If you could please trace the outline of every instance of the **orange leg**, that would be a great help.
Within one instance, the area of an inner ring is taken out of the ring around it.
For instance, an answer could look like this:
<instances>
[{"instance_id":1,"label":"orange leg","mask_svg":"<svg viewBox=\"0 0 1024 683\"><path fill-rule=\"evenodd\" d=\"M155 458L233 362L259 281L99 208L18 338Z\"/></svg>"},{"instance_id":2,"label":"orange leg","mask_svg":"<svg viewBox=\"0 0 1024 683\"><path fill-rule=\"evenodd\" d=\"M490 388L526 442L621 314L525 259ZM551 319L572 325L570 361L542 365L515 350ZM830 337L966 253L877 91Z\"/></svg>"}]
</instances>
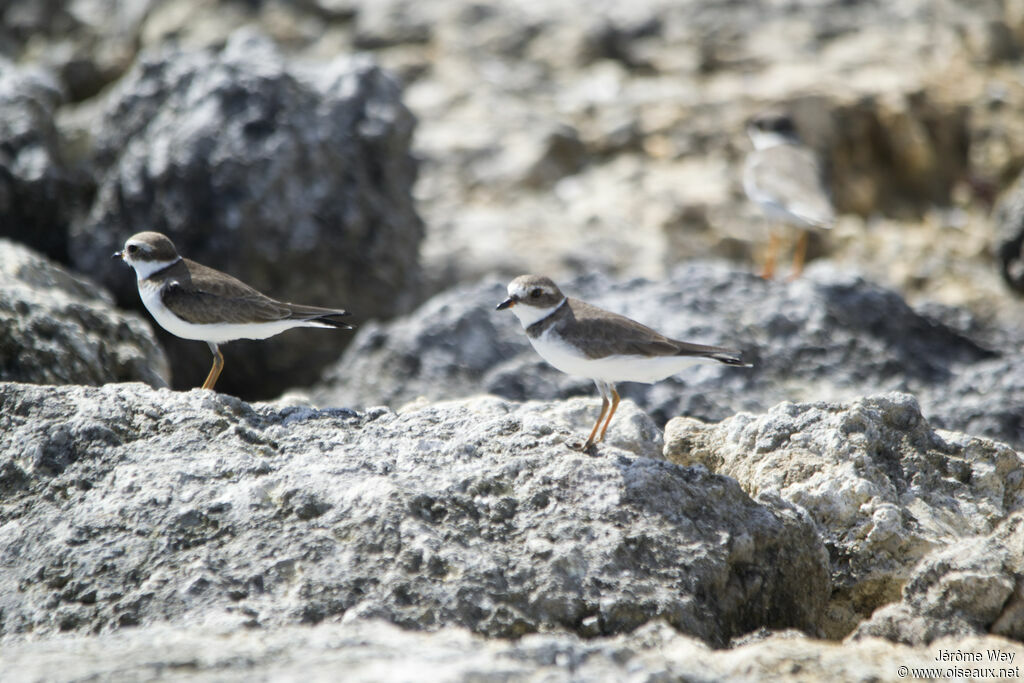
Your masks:
<instances>
[{"instance_id":1,"label":"orange leg","mask_svg":"<svg viewBox=\"0 0 1024 683\"><path fill-rule=\"evenodd\" d=\"M595 444L595 437L604 417L609 405L609 400L602 388L602 405L600 414L582 450L587 451Z\"/></svg>"},{"instance_id":2,"label":"orange leg","mask_svg":"<svg viewBox=\"0 0 1024 683\"><path fill-rule=\"evenodd\" d=\"M762 279L771 280L774 276L777 256L780 240L779 235L773 231L770 236L768 248L761 275Z\"/></svg>"},{"instance_id":3,"label":"orange leg","mask_svg":"<svg viewBox=\"0 0 1024 683\"><path fill-rule=\"evenodd\" d=\"M611 386L612 401L609 413L603 427L597 440L599 442L603 440L613 415L614 415L620 402L620 397L614 386Z\"/></svg>"},{"instance_id":4,"label":"orange leg","mask_svg":"<svg viewBox=\"0 0 1024 683\"><path fill-rule=\"evenodd\" d=\"M207 343L214 355L213 365L207 377L202 386L203 389L208 389L212 390L224 366L224 359L217 345L209 342Z\"/></svg>"},{"instance_id":5,"label":"orange leg","mask_svg":"<svg viewBox=\"0 0 1024 683\"><path fill-rule=\"evenodd\" d=\"M802 230L798 239L794 252L792 271L789 280L795 280L800 276L804 267L809 238L809 234L807 230Z\"/></svg>"}]
</instances>

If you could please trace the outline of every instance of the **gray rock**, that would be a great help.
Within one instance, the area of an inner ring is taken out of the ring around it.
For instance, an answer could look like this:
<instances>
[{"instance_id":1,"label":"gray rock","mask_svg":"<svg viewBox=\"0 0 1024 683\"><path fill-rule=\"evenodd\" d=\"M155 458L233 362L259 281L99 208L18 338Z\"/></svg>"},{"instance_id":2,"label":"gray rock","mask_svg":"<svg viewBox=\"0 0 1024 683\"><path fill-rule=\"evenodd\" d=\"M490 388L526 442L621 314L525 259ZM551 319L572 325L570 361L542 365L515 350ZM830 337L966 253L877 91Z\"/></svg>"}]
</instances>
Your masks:
<instances>
[{"instance_id":1,"label":"gray rock","mask_svg":"<svg viewBox=\"0 0 1024 683\"><path fill-rule=\"evenodd\" d=\"M1005 356L959 368L948 384L936 386L922 394L922 402L928 416L935 426L994 438L1008 442L1018 448L1024 448L1024 360L1015 352L1020 343L1015 341L1002 346L1009 352Z\"/></svg>"},{"instance_id":2,"label":"gray rock","mask_svg":"<svg viewBox=\"0 0 1024 683\"><path fill-rule=\"evenodd\" d=\"M108 285L123 305L140 306L133 276L108 258L130 234L145 229L167 232L185 256L229 273L278 299L352 309L357 320L388 317L407 310L418 296L417 253L423 230L409 195L416 167L407 150L414 120L400 101L398 85L367 57L343 58L308 69L287 62L265 38L242 30L231 37L223 49L186 52L170 49L146 53L110 96L97 136L98 194L88 219L73 228L71 246L75 265ZM312 382L324 365L337 358L350 335L301 331L257 343L240 342L225 347L226 370L217 388L249 396L274 397L287 387ZM179 388L198 385L211 362L204 344L178 340L168 335L161 337L170 352Z\"/></svg>"},{"instance_id":3,"label":"gray rock","mask_svg":"<svg viewBox=\"0 0 1024 683\"><path fill-rule=\"evenodd\" d=\"M955 412L956 396L947 394L953 385L970 392L969 382L957 385L957 376L994 359L995 354L956 328L913 310L898 294L852 275L812 266L803 280L773 283L723 264L696 262L677 267L668 278L655 282L637 279L621 282L595 275L559 283L565 292L648 324L671 337L744 349L754 368L701 365L653 385L626 383L619 388L662 424L677 414L717 421L740 410L761 411L783 400L841 399L882 390L918 391L936 398L946 427L961 430L966 425ZM491 281L441 294L406 318L357 332L355 343L312 392L317 402L329 405L396 404L422 394L429 398L455 397L483 390L515 400L548 399L595 392L590 380L567 377L540 360L513 316L492 310L503 296L503 286ZM972 421L984 435L1024 444L1018 425L1009 420L1000 423Z\"/></svg>"},{"instance_id":4,"label":"gray rock","mask_svg":"<svg viewBox=\"0 0 1024 683\"><path fill-rule=\"evenodd\" d=\"M109 294L88 279L72 274L22 245L0 238L0 380L48 384L99 384L124 381L142 381L154 386L167 386L170 376L167 360L148 325L138 315L118 310Z\"/></svg>"},{"instance_id":5,"label":"gray rock","mask_svg":"<svg viewBox=\"0 0 1024 683\"><path fill-rule=\"evenodd\" d=\"M934 551L918 564L903 590L902 600L879 610L857 628L853 638L875 636L913 645L927 645L944 636L963 637L988 633L1019 641L1024 640L1024 592L1021 581L1024 570L1024 513L1019 509L990 533L965 539ZM1019 485L1020 470L1005 475Z\"/></svg>"},{"instance_id":6,"label":"gray rock","mask_svg":"<svg viewBox=\"0 0 1024 683\"><path fill-rule=\"evenodd\" d=\"M52 635L59 632L97 633L164 622L195 626L221 613L239 615L248 625L272 628L337 618L374 617L417 630L457 624L484 635L510 637L554 629L592 636L625 632L661 618L679 630L718 646L761 626L814 630L829 590L826 552L808 522L781 500L765 506L750 499L732 479L654 459L660 442L651 422L626 403L623 421L596 458L571 450L563 443L590 422L597 401L513 404L491 397L413 406L401 413L244 403L232 397L198 390L181 394L133 384L88 388L0 384L0 481L5 503L0 512L0 635L7 640Z\"/></svg>"},{"instance_id":7,"label":"gray rock","mask_svg":"<svg viewBox=\"0 0 1024 683\"><path fill-rule=\"evenodd\" d=\"M139 29L143 18L158 2L154 0L40 0L36 2L3 2L4 29L0 34L10 38L11 48L8 54L16 54L21 62L38 61L50 68L59 78L71 101L79 101L93 96L127 70L137 49Z\"/></svg>"},{"instance_id":8,"label":"gray rock","mask_svg":"<svg viewBox=\"0 0 1024 683\"><path fill-rule=\"evenodd\" d=\"M67 233L75 211L81 211L89 190L88 179L68 166L61 153L61 137L54 120L56 110L66 97L53 75L37 67L20 67L0 57L0 235L26 244L59 261L68 262Z\"/></svg>"},{"instance_id":9,"label":"gray rock","mask_svg":"<svg viewBox=\"0 0 1024 683\"><path fill-rule=\"evenodd\" d=\"M914 397L903 394L886 394L844 403L781 404L763 415L739 414L716 425L706 425L687 418L675 418L666 425L666 458L685 465L703 464L712 471L735 478L750 494L777 496L807 511L824 537L832 562L833 593L824 627L828 636L841 639L877 608L894 601L922 558L963 538L987 533L1009 514L1024 507L1024 461L1017 452L1003 444L958 433L935 432L925 420ZM993 543L992 553L1008 552L1005 545Z\"/></svg>"},{"instance_id":10,"label":"gray rock","mask_svg":"<svg viewBox=\"0 0 1024 683\"><path fill-rule=\"evenodd\" d=\"M310 394L318 404L346 406L385 405L396 407L422 396L434 400L472 395L489 389L483 378L511 359L520 358L531 349L515 317L495 312L495 307L506 295L504 286L496 283L455 287L430 299L410 314L386 323L372 321L360 327L342 360L327 369L322 382L312 388ZM532 398L553 398L550 392Z\"/></svg>"},{"instance_id":11,"label":"gray rock","mask_svg":"<svg viewBox=\"0 0 1024 683\"><path fill-rule=\"evenodd\" d=\"M1012 289L1018 292L1024 292L1024 176L1021 176L1000 198L993 211L994 235L994 251L1000 267L1000 272L1006 284Z\"/></svg>"},{"instance_id":12,"label":"gray rock","mask_svg":"<svg viewBox=\"0 0 1024 683\"><path fill-rule=\"evenodd\" d=\"M428 43L432 35L432 21L430 8L411 0L382 0L373 2L363 2L355 14L355 30L354 41L357 47L364 49L385 47L406 43Z\"/></svg>"},{"instance_id":13,"label":"gray rock","mask_svg":"<svg viewBox=\"0 0 1024 683\"><path fill-rule=\"evenodd\" d=\"M336 681L342 671L346 681L384 683L429 679L436 682L603 681L655 682L669 680L758 682L876 681L899 680L899 675L934 668L937 648L982 656L984 667L1004 668L1004 677L1013 677L1012 664L988 661L990 651L1024 658L1024 646L996 637L971 637L936 641L932 646L912 648L870 638L839 645L782 632L728 649L712 650L700 640L677 633L663 622L645 625L628 634L587 639L559 633L528 635L516 640L486 639L454 626L428 633L403 630L380 620L348 620L309 627L294 626L268 630L238 627L238 619L228 614L198 626L154 625L91 637L70 635L4 645L5 673L16 680L76 681L83 680L149 680L154 678L195 681L225 682L261 680L305 682Z\"/></svg>"}]
</instances>

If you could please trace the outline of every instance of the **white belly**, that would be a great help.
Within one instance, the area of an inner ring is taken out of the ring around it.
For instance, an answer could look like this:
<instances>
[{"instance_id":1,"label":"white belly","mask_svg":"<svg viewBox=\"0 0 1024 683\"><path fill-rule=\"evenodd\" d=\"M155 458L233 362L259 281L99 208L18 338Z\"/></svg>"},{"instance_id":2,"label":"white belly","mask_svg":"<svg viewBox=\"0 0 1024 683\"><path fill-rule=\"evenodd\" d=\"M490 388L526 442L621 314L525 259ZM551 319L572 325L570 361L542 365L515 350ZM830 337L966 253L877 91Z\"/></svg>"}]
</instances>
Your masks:
<instances>
[{"instance_id":1,"label":"white belly","mask_svg":"<svg viewBox=\"0 0 1024 683\"><path fill-rule=\"evenodd\" d=\"M587 358L548 329L538 338L529 339L536 351L550 364L561 371L570 375L601 380L612 383L624 381L651 383L664 379L679 372L687 367L704 362L719 362L712 359L688 356L666 356L648 357L637 355L617 355L596 359Z\"/></svg>"},{"instance_id":2,"label":"white belly","mask_svg":"<svg viewBox=\"0 0 1024 683\"><path fill-rule=\"evenodd\" d=\"M327 327L321 323L289 320L261 323L246 323L242 324L232 323L196 324L187 322L172 314L162 303L159 293L159 286L152 286L139 282L139 293L145 307L161 327L178 337L215 343L222 343L239 339L265 339L295 327Z\"/></svg>"}]
</instances>

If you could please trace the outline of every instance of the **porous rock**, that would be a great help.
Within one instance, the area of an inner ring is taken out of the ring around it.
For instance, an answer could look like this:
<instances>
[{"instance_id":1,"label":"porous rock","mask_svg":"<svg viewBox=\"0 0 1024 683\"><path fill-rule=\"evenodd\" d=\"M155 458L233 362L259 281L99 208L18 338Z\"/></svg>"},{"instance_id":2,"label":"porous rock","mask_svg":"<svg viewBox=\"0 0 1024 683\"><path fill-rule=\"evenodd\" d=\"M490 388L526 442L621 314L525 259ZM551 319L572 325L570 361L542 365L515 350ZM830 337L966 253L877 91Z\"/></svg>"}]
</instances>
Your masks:
<instances>
[{"instance_id":1,"label":"porous rock","mask_svg":"<svg viewBox=\"0 0 1024 683\"><path fill-rule=\"evenodd\" d=\"M0 386L0 468L5 502L0 515L0 631L6 640L64 632L93 633L166 622L194 625L225 611L252 625L271 628L341 617L377 617L414 630L457 624L484 635L511 637L549 629L591 635L622 633L658 619L714 645L763 626L813 630L828 592L827 557L810 524L781 500L769 507L752 501L732 479L656 460L656 429L641 414L618 424L620 436L601 447L596 457L571 450L564 442L590 421L596 401L514 404L492 397L413 406L399 414L383 408L363 412L258 404L199 390L181 394L130 383L93 388L4 384ZM644 443L639 453L621 447Z\"/></svg>"},{"instance_id":2,"label":"porous rock","mask_svg":"<svg viewBox=\"0 0 1024 683\"><path fill-rule=\"evenodd\" d=\"M117 309L110 295L92 281L68 271L20 244L0 238L0 380L46 384L98 384L123 381L142 381L156 387L167 386L170 376L167 359L147 323L137 315Z\"/></svg>"},{"instance_id":3,"label":"porous rock","mask_svg":"<svg viewBox=\"0 0 1024 683\"><path fill-rule=\"evenodd\" d=\"M108 258L131 234L144 229L168 233L182 255L224 271L281 300L353 310L356 319L385 318L408 309L417 298L418 250L423 227L413 208L410 192L416 169L408 150L414 120L401 102L398 84L367 57L341 57L311 69L287 61L268 40L250 31L238 31L221 50L186 51L170 48L146 52L110 95L97 132L95 163L99 186L89 217L72 229L71 249L75 265L100 277L122 305L140 307L134 278ZM218 388L252 397L274 397L286 387L311 383L325 364L337 358L349 335L301 331L257 343L241 342L225 347L226 369ZM209 353L204 345L161 336L173 360L177 387L196 386L210 365Z\"/></svg>"},{"instance_id":4,"label":"porous rock","mask_svg":"<svg viewBox=\"0 0 1024 683\"><path fill-rule=\"evenodd\" d=\"M971 635L990 634L1024 642L1024 512L1017 510L989 533L968 538L935 550L917 565L903 590L901 601L878 610L857 628L853 638L875 636L913 645L927 645L941 637L963 638Z\"/></svg>"},{"instance_id":5,"label":"porous rock","mask_svg":"<svg viewBox=\"0 0 1024 683\"><path fill-rule=\"evenodd\" d=\"M703 464L714 472L735 478L751 496L775 495L807 511L823 535L829 549L833 574L833 594L824 628L831 637L843 637L880 606L897 601L904 585L918 570L914 567L931 552L966 538L988 533L1007 515L1024 507L1024 459L1007 445L957 433L934 431L923 416L914 397L895 393L868 397L847 403L782 403L761 416L742 413L711 426L685 417L674 419L666 426L666 458L685 465Z\"/></svg>"}]
</instances>

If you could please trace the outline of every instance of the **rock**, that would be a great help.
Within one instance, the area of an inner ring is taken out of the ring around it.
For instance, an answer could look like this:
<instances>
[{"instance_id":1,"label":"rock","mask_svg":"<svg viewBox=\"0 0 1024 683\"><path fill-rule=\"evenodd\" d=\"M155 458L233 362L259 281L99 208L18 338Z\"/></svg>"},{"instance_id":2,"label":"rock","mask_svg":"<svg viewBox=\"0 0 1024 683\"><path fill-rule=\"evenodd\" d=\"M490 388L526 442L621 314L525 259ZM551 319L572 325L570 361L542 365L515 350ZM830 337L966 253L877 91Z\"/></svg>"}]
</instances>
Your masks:
<instances>
[{"instance_id":1,"label":"rock","mask_svg":"<svg viewBox=\"0 0 1024 683\"><path fill-rule=\"evenodd\" d=\"M994 251L999 263L1001 275L1008 286L1017 292L1024 292L1024 176L1020 176L1010 189L1005 192L996 205L992 216L995 230L994 241Z\"/></svg>"},{"instance_id":2,"label":"rock","mask_svg":"<svg viewBox=\"0 0 1024 683\"><path fill-rule=\"evenodd\" d=\"M302 303L352 309L355 321L388 317L407 310L418 296L417 253L423 230L409 196L416 169L407 149L414 121L400 100L398 85L367 57L343 58L306 70L285 60L268 41L248 31L235 32L223 49L188 52L170 49L146 53L110 96L97 136L96 162L100 188L88 219L72 229L74 265L101 278L123 305L140 306L134 278L108 258L128 236L144 228L164 232L172 238L183 255L229 273L276 298ZM287 387L311 383L325 364L337 358L350 335L301 331L257 343L239 342L224 348L227 368L217 388L247 396L275 396ZM176 387L198 385L211 363L206 345L162 335L175 367Z\"/></svg>"},{"instance_id":3,"label":"rock","mask_svg":"<svg viewBox=\"0 0 1024 683\"><path fill-rule=\"evenodd\" d=\"M586 152L576 130L567 125L553 125L541 135L535 130L525 130L507 139L501 149L495 149L493 155L487 155L476 162L475 172L477 181L511 189L522 186L535 189L549 187L562 178L576 173L586 162Z\"/></svg>"},{"instance_id":4,"label":"rock","mask_svg":"<svg viewBox=\"0 0 1024 683\"><path fill-rule=\"evenodd\" d=\"M136 52L137 33L143 19L156 3L152 0L77 0L70 2L59 0L42 0L31 3L7 3L4 13L4 28L10 31L11 45L7 54L18 54L18 60L25 63L38 61L57 74L70 100L76 102L92 97L127 70Z\"/></svg>"},{"instance_id":5,"label":"rock","mask_svg":"<svg viewBox=\"0 0 1024 683\"><path fill-rule=\"evenodd\" d=\"M936 549L917 565L904 588L901 601L878 610L857 628L853 638L879 636L896 642L926 646L939 638L948 636L963 638L972 635L991 634L1018 641L1024 640L1024 586L1021 581L1024 570L1024 511L1019 510L1019 499L1017 510L988 534L976 536ZM1020 486L1020 469L1004 475L1008 480L1007 489Z\"/></svg>"},{"instance_id":6,"label":"rock","mask_svg":"<svg viewBox=\"0 0 1024 683\"><path fill-rule=\"evenodd\" d=\"M141 381L156 387L167 386L170 376L167 360L148 325L137 315L116 309L110 295L90 280L71 273L21 245L0 238L0 380L44 384L103 384L108 382Z\"/></svg>"},{"instance_id":7,"label":"rock","mask_svg":"<svg viewBox=\"0 0 1024 683\"><path fill-rule=\"evenodd\" d=\"M994 637L937 640L932 647L913 648L872 638L839 645L782 632L728 649L712 650L699 640L675 632L663 623L648 624L628 634L587 639L558 633L528 635L516 640L486 639L454 626L427 633L404 630L378 620L347 620L308 627L294 626L270 630L243 628L228 614L221 621L186 627L162 625L129 629L93 637L66 635L49 639L5 644L5 671L16 680L70 680L145 679L155 671L176 671L179 678L197 681L334 680L342 670L346 681L402 682L428 674L431 681L600 681L721 680L752 681L891 680L932 677L930 673L941 669L940 678L957 678L951 668L991 669L1003 678L1013 678L1024 649L1021 644ZM937 651L981 657L981 661L935 662ZM989 660L989 652L1006 657L1008 661Z\"/></svg>"},{"instance_id":8,"label":"rock","mask_svg":"<svg viewBox=\"0 0 1024 683\"><path fill-rule=\"evenodd\" d=\"M382 0L378 2L362 2L355 18L355 31L354 42L359 49L368 49L392 46L405 43L428 43L432 35L432 22L429 10L419 3L408 0Z\"/></svg>"},{"instance_id":9,"label":"rock","mask_svg":"<svg viewBox=\"0 0 1024 683\"><path fill-rule=\"evenodd\" d=\"M932 551L971 536L988 533L1009 513L1024 508L1024 461L1017 452L1003 444L958 433L937 432L930 427L913 396L887 393L846 403L781 404L763 415L740 414L711 426L686 418L674 418L666 427L665 457L684 465L702 464L714 472L735 478L751 496L774 495L807 511L824 537L831 556L834 586L824 630L832 638L842 638L879 607L895 600L920 561Z\"/></svg>"},{"instance_id":10,"label":"rock","mask_svg":"<svg viewBox=\"0 0 1024 683\"><path fill-rule=\"evenodd\" d=\"M969 147L968 108L966 104L946 102L926 92L907 93L898 97L862 97L853 102L838 102L832 105L811 100L820 118L827 118L824 143L825 161L831 173L831 189L837 211L869 216L881 213L894 216L923 215L934 206L948 206L952 201L955 186L967 174ZM806 107L811 103L802 100L796 104Z\"/></svg>"},{"instance_id":11,"label":"rock","mask_svg":"<svg viewBox=\"0 0 1024 683\"><path fill-rule=\"evenodd\" d=\"M809 523L787 503L756 504L732 479L659 461L653 425L626 405L626 417L596 458L571 450L563 443L589 423L597 401L513 404L493 397L414 405L399 414L379 407L362 413L249 403L207 391L179 393L128 384L91 388L0 384L0 471L5 503L0 512L0 634L6 641L71 632L92 634L167 622L197 626L221 614L241 615L247 625L268 628L360 617L382 618L405 628L427 630L455 624L495 638L552 630L595 636L627 632L658 619L716 646L757 628L799 628L813 633L829 590L825 551Z\"/></svg>"},{"instance_id":12,"label":"rock","mask_svg":"<svg viewBox=\"0 0 1024 683\"><path fill-rule=\"evenodd\" d=\"M596 275L560 282L564 292L648 324L671 337L744 349L754 368L700 365L653 385L624 383L619 390L649 412L660 425L678 414L718 421L739 410L762 411L781 401L842 399L886 389L920 392L924 406L933 404L945 428L962 430L969 424L982 435L1024 445L1024 434L1011 410L1024 401L1024 392L993 393L974 411L957 414L958 401L976 391L970 379L990 364L1010 363L987 348L986 340L974 340L972 330L940 320L937 314L915 312L896 292L871 284L855 275L812 265L803 279L793 282L767 282L745 271L717 263L696 262L678 266L669 277L657 282L636 279L622 282ZM503 285L490 281L442 293L405 318L358 331L352 347L311 392L317 403L328 405L398 404L421 395L434 399L489 392L515 400L542 399L596 394L590 380L568 377L541 361L513 316L492 310L504 296ZM1006 404L1005 419L983 419L979 413L1019 393L1022 398ZM1014 386L1024 382L1003 378Z\"/></svg>"},{"instance_id":13,"label":"rock","mask_svg":"<svg viewBox=\"0 0 1024 683\"><path fill-rule=\"evenodd\" d=\"M487 384L481 379L509 360L527 353L531 348L514 316L497 313L494 308L506 295L504 286L496 282L452 288L432 298L408 315L387 323L371 322L359 328L345 356L325 372L322 382L314 386L310 393L316 403L323 405L379 405L399 406L420 397L436 400L471 395L487 391ZM552 396L538 395L533 398L548 398Z\"/></svg>"},{"instance_id":14,"label":"rock","mask_svg":"<svg viewBox=\"0 0 1024 683\"><path fill-rule=\"evenodd\" d=\"M928 392L924 404L934 426L962 431L972 434L985 435L1008 442L1018 448L1024 447L1024 360L1014 352L1019 342L1009 341L1000 347L1012 351L1005 356L960 368L947 385Z\"/></svg>"},{"instance_id":15,"label":"rock","mask_svg":"<svg viewBox=\"0 0 1024 683\"><path fill-rule=\"evenodd\" d=\"M55 124L55 111L66 97L51 73L37 67L20 67L0 58L0 236L19 241L59 261L68 262L67 233L74 213L86 199L89 187L87 179L70 168L62 156L61 135Z\"/></svg>"}]
</instances>

